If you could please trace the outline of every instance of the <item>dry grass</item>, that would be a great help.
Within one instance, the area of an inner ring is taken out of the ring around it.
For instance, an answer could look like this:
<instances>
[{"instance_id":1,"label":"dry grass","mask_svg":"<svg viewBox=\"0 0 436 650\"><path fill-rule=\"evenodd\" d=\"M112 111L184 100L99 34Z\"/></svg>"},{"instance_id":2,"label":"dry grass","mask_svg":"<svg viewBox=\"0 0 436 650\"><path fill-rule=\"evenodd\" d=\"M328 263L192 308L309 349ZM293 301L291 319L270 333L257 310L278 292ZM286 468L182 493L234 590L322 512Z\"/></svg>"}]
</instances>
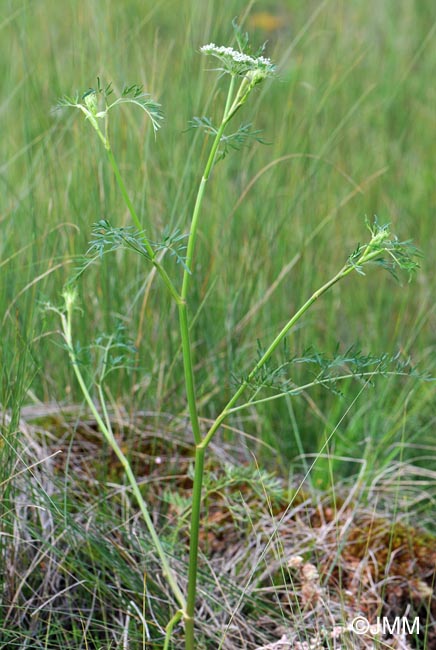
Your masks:
<instances>
[{"instance_id":1,"label":"dry grass","mask_svg":"<svg viewBox=\"0 0 436 650\"><path fill-rule=\"evenodd\" d=\"M401 510L401 485L419 484L420 471L404 465L395 500L390 474L368 486L357 482L351 489L343 484L329 494L314 493L303 486L292 485L260 469L236 449L224 446L213 453L206 482L200 579L199 648L218 648L225 650L320 650L326 648L436 648L434 583L436 560L436 539L406 522L406 512ZM2 536L4 582L2 631L8 640L4 647L56 648L126 648L161 647L164 623L173 604L116 460L103 446L93 421L76 407L63 410L54 405L26 408L19 426L22 443L8 487L12 490L11 511L5 515ZM185 439L185 421L159 415L159 435L156 431L156 414L144 413L133 423L126 413L113 413L115 428L131 456L183 587L186 568L186 541L191 482L189 449ZM400 635L384 638L377 634L355 635L350 626L354 616L364 616L374 623L377 616L400 616L421 617L420 641ZM422 476L429 492L433 478L426 471ZM40 639L33 646L26 645L26 638Z\"/></svg>"}]
</instances>

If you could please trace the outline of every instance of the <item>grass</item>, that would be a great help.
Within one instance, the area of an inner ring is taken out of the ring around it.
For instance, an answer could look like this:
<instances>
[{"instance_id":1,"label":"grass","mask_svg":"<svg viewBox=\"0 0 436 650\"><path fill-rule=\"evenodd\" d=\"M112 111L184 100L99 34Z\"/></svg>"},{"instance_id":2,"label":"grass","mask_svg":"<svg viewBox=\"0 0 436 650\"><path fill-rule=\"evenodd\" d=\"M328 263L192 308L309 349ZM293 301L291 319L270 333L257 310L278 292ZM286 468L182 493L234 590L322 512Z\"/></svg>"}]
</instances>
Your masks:
<instances>
[{"instance_id":1,"label":"grass","mask_svg":"<svg viewBox=\"0 0 436 650\"><path fill-rule=\"evenodd\" d=\"M218 10L214 3L159 2L148 8L133 0L123 3L46 2L38 4L6 2L0 22L3 150L0 260L3 286L0 295L3 436L2 461L5 495L2 514L5 533L13 530L18 487L11 479L23 441L19 415L22 404L76 403L79 397L73 375L52 339L56 323L37 306L46 299L57 302L63 284L89 241L91 223L105 217L126 225L130 222L110 170L99 162L98 144L76 120L62 121L49 111L60 95L95 83L97 74L119 86L136 79L165 107L166 120L156 141L139 114L119 113L113 131L113 148L150 238L158 239L165 226L184 228L193 208L197 153L208 154L200 138L184 132L189 119L203 111L214 81L196 50L206 41L227 42L231 17L247 13L247 24L259 43L269 38L268 55L280 63L280 82L258 92L262 105L268 92L267 110L250 109L270 146L253 145L219 166L205 198L206 218L201 225L198 264L202 280L194 297L196 318L192 333L200 380L199 393L205 419L215 417L230 396L229 376L242 374L256 359L256 339L265 345L301 303L343 264L342 250L349 252L365 235L364 216L376 213L402 237L412 237L424 254L418 280L400 289L386 274L370 273L365 281L337 286L294 333L290 344L297 354L310 345L332 354L338 342L342 351L357 342L364 352L401 352L434 376L434 323L432 256L435 242L431 208L434 192L431 138L435 89L432 81L435 20L431 2L410 3L399 8L393 0L382 3L313 2L253 5L231 1ZM403 483L395 484L394 469L405 468L415 477L404 484L399 506L402 513L419 508L419 518L429 523L434 494L433 384L386 377L373 387L345 386L343 397L320 391L233 417L231 425L252 437L243 439L244 456L278 469L293 482L323 449L309 478L314 488L329 489L358 474L363 485L393 485L398 495ZM138 413L154 411L153 426L158 433L165 424L165 413L184 417L183 375L175 314L159 282L143 277L142 265L123 254L94 267L83 280L83 318L77 320L78 337L86 346L90 332L109 331L120 321L137 347L142 366L132 373L120 372L111 384L113 403L132 425ZM67 614L68 625L49 623L58 636L58 647L86 637L80 624ZM102 570L92 602L103 603L110 574ZM123 587L140 594L142 582L136 573L118 580ZM280 18L278 29L264 30L260 10ZM105 563L85 556L74 563L95 575L96 566ZM223 89L218 86L206 112L212 116ZM111 526L107 512L100 514L103 538ZM265 310L258 308L268 292L274 296ZM36 522L32 536L42 535L43 524ZM223 443L233 444L234 434L227 430ZM72 548L78 533L71 523L71 543ZM76 511L75 495L64 494ZM131 516L124 512L114 527ZM279 450L272 458L268 444ZM127 445L133 445L127 426ZM365 489L358 497L366 503Z\"/></svg>"},{"instance_id":2,"label":"grass","mask_svg":"<svg viewBox=\"0 0 436 650\"><path fill-rule=\"evenodd\" d=\"M404 507L393 507L391 487L385 477L374 476L374 484L337 482L334 502L331 495L296 488L253 464L242 463L238 449L228 445L210 458L205 490L207 497L201 539L200 595L198 648L261 648L284 636L288 647L304 648L308 641L316 648L335 647L331 633L335 628L345 648L378 648L373 638L352 636L346 628L357 613L372 615L382 601L384 615L402 615L407 602L412 605L411 616L419 614L424 637L431 592L429 586L435 550L435 538L410 526ZM9 544L5 567L15 567L8 575L8 588L15 600L3 609L2 647L25 647L32 638L33 648L125 648L161 647L172 598L159 570L159 563L123 482L123 468L103 445L94 420L77 407L62 413L57 408L25 407L21 427L24 446L23 462L47 459L16 478L14 545ZM184 423L168 417L157 438L148 414L148 424L138 419L132 456L144 494L160 519L162 538L181 577L186 574L187 550L182 543L188 532L190 497L189 463L184 436ZM128 421L121 412L114 416L114 429L124 426L124 437L128 439ZM418 478L418 473L407 467L400 469L406 486ZM418 499L423 487L416 486L414 493ZM237 466L228 461L240 457ZM427 630L434 644L432 627Z\"/></svg>"}]
</instances>

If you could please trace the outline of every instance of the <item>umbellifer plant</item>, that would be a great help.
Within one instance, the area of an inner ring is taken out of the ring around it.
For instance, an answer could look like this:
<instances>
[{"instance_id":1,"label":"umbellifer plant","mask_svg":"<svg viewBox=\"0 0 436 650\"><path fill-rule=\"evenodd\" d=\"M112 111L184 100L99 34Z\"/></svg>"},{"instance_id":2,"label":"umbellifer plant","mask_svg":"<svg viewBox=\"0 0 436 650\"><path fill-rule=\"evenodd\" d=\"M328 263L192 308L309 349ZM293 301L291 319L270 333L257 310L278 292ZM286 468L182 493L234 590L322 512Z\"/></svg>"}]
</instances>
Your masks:
<instances>
[{"instance_id":1,"label":"umbellifer plant","mask_svg":"<svg viewBox=\"0 0 436 650\"><path fill-rule=\"evenodd\" d=\"M174 628L182 619L184 625L185 649L195 649L195 620L199 535L201 523L202 489L205 456L208 446L224 421L235 412L287 395L293 395L318 383L326 384L355 375L369 377L380 371L387 374L386 358L371 367L367 360L359 367L331 377L322 370L316 380L304 386L297 386L291 381L281 382L275 393L263 396L259 393L265 385L272 386L274 377L269 368L271 357L291 330L316 300L342 279L356 272L364 276L364 267L375 262L393 272L399 268L411 273L416 269L416 249L408 242L401 242L392 236L388 226L368 222L369 234L368 241L357 246L335 275L318 288L288 320L245 375L208 430L201 431L190 333L190 303L191 285L196 279L194 260L199 224L202 217L202 204L207 184L218 160L223 158L230 148L238 149L248 137L257 138L257 132L244 125L230 134L227 127L250 97L257 86L275 75L275 67L262 51L252 52L246 36L235 25L235 35L238 49L210 44L201 47L201 53L216 59L218 75L228 80L227 93L222 118L216 126L209 118L194 118L191 127L203 129L213 142L200 180L187 235L166 234L164 241L158 244L152 241L144 231L114 156L109 135L109 121L111 110L122 104L133 104L143 110L150 120L155 133L160 128L162 117L160 105L154 101L137 85L129 86L114 100L111 85L102 86L99 80L97 87L75 97L65 97L58 103L62 107L71 107L81 111L100 139L124 201L131 215L133 227L116 227L106 220L99 221L94 228L94 237L85 263L65 289L62 308L49 307L60 316L63 338L82 393L103 435L120 461L140 509L154 547L160 559L162 570L177 604L173 615L167 624L164 648L168 648ZM87 266L105 253L118 248L129 249L143 257L146 263L153 265L178 308L178 312L187 404L195 449L194 471L190 530L187 590L182 589L161 542L129 461L114 436L105 399L104 382L109 369L109 344L105 349L92 391L83 375L72 331L74 307L77 299L76 282ZM170 277L165 267L166 252L177 255L181 277ZM97 391L99 406L90 394Z\"/></svg>"}]
</instances>

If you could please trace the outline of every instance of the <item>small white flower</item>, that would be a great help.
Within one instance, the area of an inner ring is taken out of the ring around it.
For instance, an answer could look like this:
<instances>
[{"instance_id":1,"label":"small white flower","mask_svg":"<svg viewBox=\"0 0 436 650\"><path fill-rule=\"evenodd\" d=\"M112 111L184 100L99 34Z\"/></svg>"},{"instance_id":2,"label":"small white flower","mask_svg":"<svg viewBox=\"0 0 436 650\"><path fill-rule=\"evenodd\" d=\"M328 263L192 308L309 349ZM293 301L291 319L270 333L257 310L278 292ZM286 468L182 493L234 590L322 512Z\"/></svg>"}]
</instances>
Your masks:
<instances>
[{"instance_id":1,"label":"small white flower","mask_svg":"<svg viewBox=\"0 0 436 650\"><path fill-rule=\"evenodd\" d=\"M270 59L263 56L254 57L226 46L218 46L214 43L210 43L201 47L200 51L205 54L214 56L224 63L224 70L233 74L244 75L249 72L256 73L264 77L273 72L275 68Z\"/></svg>"}]
</instances>

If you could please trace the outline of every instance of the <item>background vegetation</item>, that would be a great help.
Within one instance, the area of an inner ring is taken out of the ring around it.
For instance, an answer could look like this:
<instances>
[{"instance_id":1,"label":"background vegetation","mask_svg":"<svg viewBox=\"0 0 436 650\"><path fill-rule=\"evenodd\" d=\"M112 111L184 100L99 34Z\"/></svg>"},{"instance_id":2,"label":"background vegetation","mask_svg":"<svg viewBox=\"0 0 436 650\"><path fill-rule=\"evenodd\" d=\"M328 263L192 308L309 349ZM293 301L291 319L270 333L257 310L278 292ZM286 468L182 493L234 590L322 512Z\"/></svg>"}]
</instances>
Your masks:
<instances>
[{"instance_id":1,"label":"background vegetation","mask_svg":"<svg viewBox=\"0 0 436 650\"><path fill-rule=\"evenodd\" d=\"M97 76L119 88L138 81L162 104L166 120L156 139L140 111L119 111L112 132L113 147L147 233L158 241L165 227L186 229L206 148L200 133L187 130L188 120L197 115L215 116L222 90L197 50L206 42L229 43L232 18L239 16L257 44L267 41L266 54L278 63L279 81L263 87L240 119L261 128L268 145L254 144L218 165L207 193L197 261L200 280L193 303L198 315L193 333L204 418L213 417L225 402L232 376L241 376L256 356L258 345L266 344L295 309L340 266L358 242L367 237L363 218L376 214L402 238L412 238L423 252L422 268L414 282L399 287L389 275L377 272L344 281L319 302L289 339L289 352L299 355L310 347L331 354L356 344L363 353L400 353L423 371L435 374L434 177L434 77L436 13L432 0L348 2L344 0L268 2L170 0L2 1L0 18L1 158L0 229L1 404L3 417L2 471L7 478L20 438L18 423L22 405L74 404L80 398L65 353L57 344L55 320L39 308L44 300L59 301L60 290L89 244L92 223L106 217L118 225L130 223L112 174L102 158L100 144L78 115L51 112L59 96L93 86ZM381 377L374 387L353 383L342 387L342 396L321 389L295 399L274 402L231 423L252 437L238 438L239 453L249 460L253 451L261 463L291 478L311 462L311 454L323 452L308 480L323 488L364 470L368 483L406 461L426 472L434 470L434 388L431 382ZM136 370L117 373L111 384L113 403L132 421L138 413L158 432L167 414L184 416L185 408L177 320L158 279L145 275L142 261L124 252L92 267L81 283L82 309L75 328L84 347L100 332L111 332L120 322L137 348ZM432 487L417 480L404 498L422 511L422 522L431 519ZM190 432L181 428L178 435L190 441Z\"/></svg>"}]
</instances>

